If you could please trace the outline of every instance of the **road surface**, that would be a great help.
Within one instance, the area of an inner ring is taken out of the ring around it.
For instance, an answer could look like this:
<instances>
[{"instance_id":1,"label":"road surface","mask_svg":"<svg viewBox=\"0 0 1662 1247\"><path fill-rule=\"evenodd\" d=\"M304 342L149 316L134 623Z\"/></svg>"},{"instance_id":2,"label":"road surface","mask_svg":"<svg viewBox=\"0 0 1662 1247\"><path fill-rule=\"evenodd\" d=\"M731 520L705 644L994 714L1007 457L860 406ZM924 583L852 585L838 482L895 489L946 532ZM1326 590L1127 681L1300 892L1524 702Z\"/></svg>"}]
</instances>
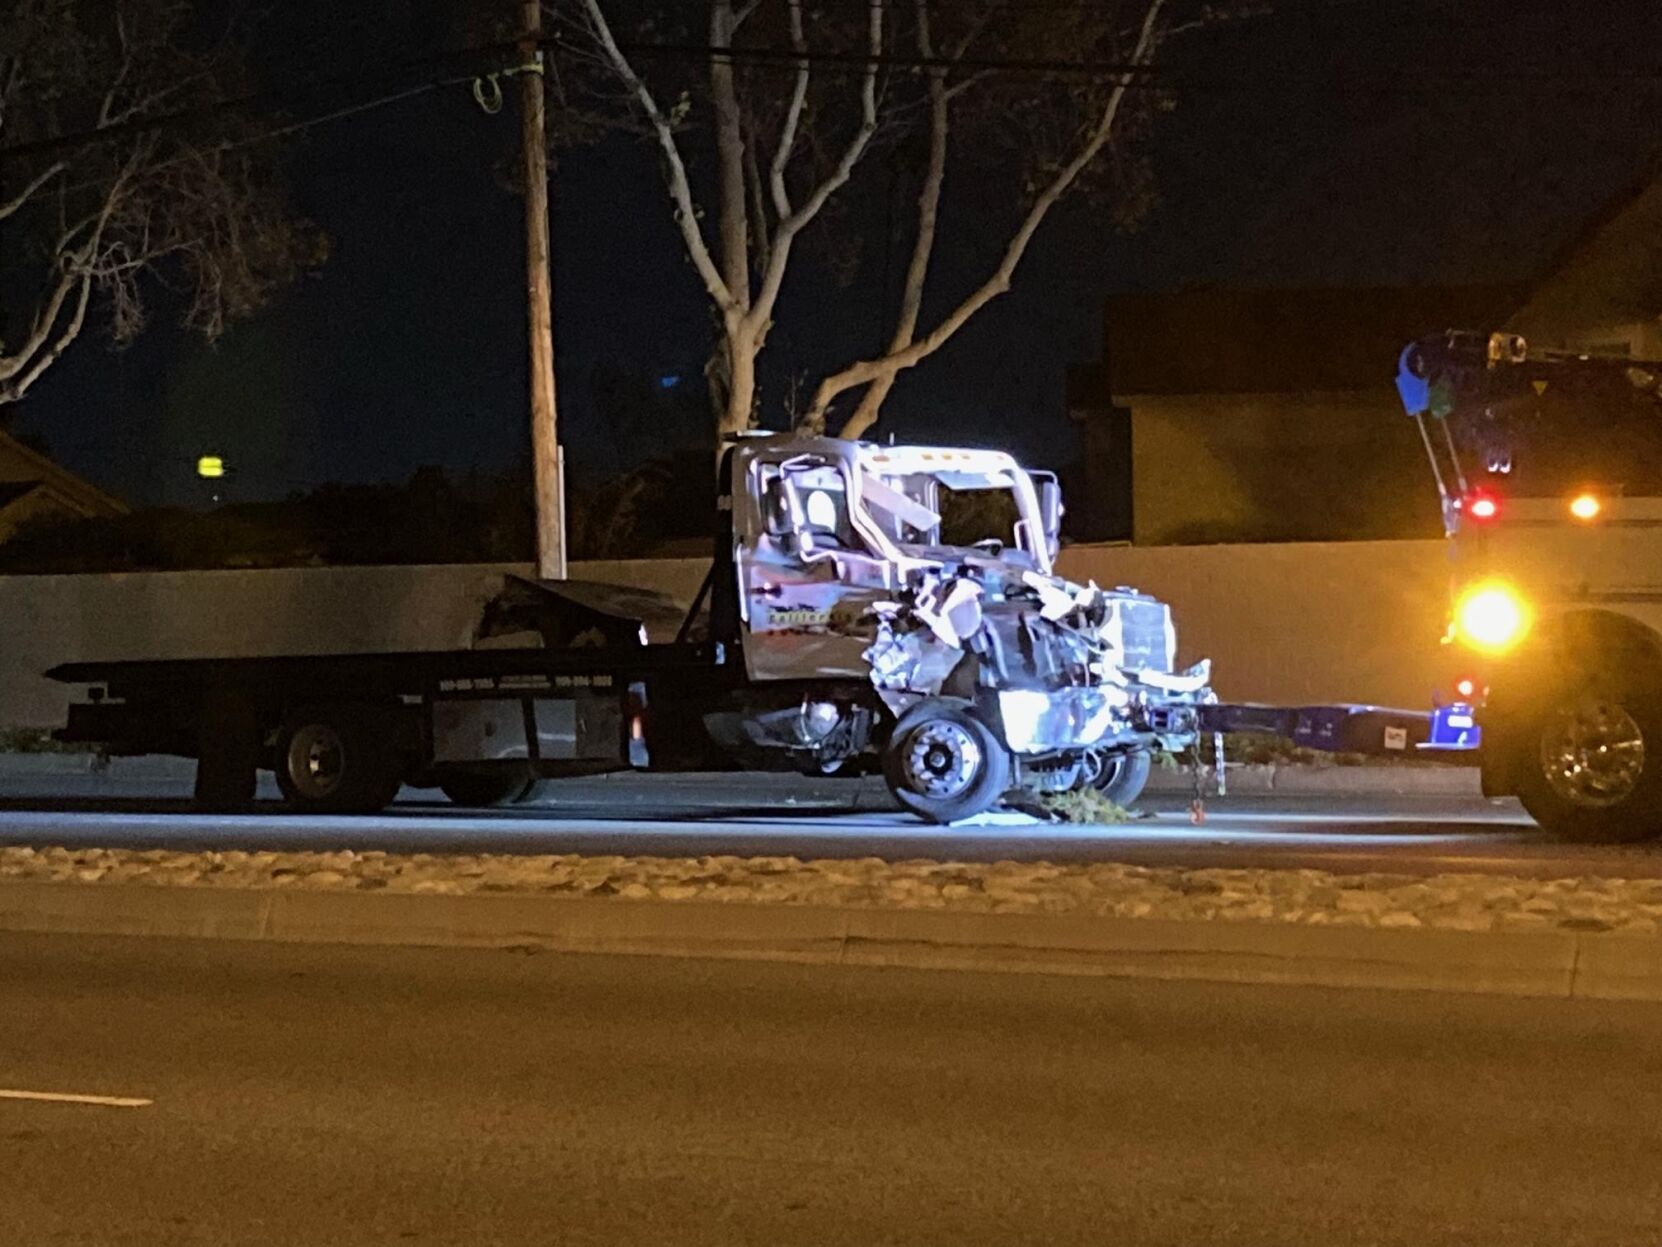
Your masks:
<instances>
[{"instance_id":1,"label":"road surface","mask_svg":"<svg viewBox=\"0 0 1662 1247\"><path fill-rule=\"evenodd\" d=\"M1020 816L997 816L979 826L930 827L896 812L879 782L806 781L778 776L625 777L561 782L550 804L463 812L432 793L406 791L403 801L383 816L349 818L295 817L272 805L246 817L198 816L188 811L188 780L112 780L88 775L0 775L0 844L198 848L357 849L408 852L598 853L688 856L719 854L979 860L1119 861L1150 865L1252 866L1416 873L1475 871L1552 877L1573 874L1662 877L1662 845L1599 847L1560 845L1541 833L1514 802L1461 797L1365 796L1242 796L1211 800L1205 825L1193 826L1184 797L1155 794L1144 803L1149 816L1117 827L1074 827L1040 824Z\"/></svg>"},{"instance_id":2,"label":"road surface","mask_svg":"<svg viewBox=\"0 0 1662 1247\"><path fill-rule=\"evenodd\" d=\"M1654 1247L1662 1238L1662 1006L696 961L6 935L0 941L0 1240L70 1245L391 1244L1264 1244L1540 1244ZM11 1098L44 1094L150 1102L139 1106Z\"/></svg>"}]
</instances>

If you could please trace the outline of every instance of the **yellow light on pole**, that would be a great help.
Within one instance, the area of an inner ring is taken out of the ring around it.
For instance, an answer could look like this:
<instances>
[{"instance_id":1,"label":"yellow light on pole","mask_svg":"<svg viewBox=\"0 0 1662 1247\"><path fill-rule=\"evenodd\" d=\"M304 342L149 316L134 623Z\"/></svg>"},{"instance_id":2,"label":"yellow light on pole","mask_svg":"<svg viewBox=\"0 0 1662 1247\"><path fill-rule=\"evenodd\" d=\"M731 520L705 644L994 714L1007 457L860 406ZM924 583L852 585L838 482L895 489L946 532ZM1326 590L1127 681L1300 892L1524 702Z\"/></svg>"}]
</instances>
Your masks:
<instances>
[{"instance_id":1,"label":"yellow light on pole","mask_svg":"<svg viewBox=\"0 0 1662 1247\"><path fill-rule=\"evenodd\" d=\"M1528 631L1531 621L1531 612L1525 600L1510 586L1500 581L1486 581L1468 588L1457 600L1454 611L1454 630L1457 638L1472 649L1491 654L1503 652L1517 643Z\"/></svg>"},{"instance_id":2,"label":"yellow light on pole","mask_svg":"<svg viewBox=\"0 0 1662 1247\"><path fill-rule=\"evenodd\" d=\"M1585 522L1589 522L1597 518L1602 510L1602 505L1598 497L1591 493L1581 493L1571 500L1569 507L1571 515L1578 520Z\"/></svg>"},{"instance_id":3,"label":"yellow light on pole","mask_svg":"<svg viewBox=\"0 0 1662 1247\"><path fill-rule=\"evenodd\" d=\"M218 456L201 456L197 462L197 475L202 479L221 479L227 474L223 459Z\"/></svg>"}]
</instances>

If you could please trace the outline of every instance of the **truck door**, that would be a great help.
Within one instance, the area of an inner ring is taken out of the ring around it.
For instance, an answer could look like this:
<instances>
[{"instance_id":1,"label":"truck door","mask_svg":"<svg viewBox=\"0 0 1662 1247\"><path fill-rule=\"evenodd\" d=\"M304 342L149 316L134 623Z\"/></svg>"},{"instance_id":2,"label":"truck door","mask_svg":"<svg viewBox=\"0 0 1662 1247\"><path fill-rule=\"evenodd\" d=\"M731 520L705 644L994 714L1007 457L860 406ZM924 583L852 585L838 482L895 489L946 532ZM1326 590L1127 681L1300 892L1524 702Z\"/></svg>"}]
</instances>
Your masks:
<instances>
[{"instance_id":1,"label":"truck door","mask_svg":"<svg viewBox=\"0 0 1662 1247\"><path fill-rule=\"evenodd\" d=\"M870 605L888 594L893 565L873 551L851 512L849 484L844 465L823 456L798 455L754 464L753 493L757 506L737 555L745 623L744 649L748 674L755 680L805 679L823 677L867 678L869 670L863 656L873 634Z\"/></svg>"}]
</instances>

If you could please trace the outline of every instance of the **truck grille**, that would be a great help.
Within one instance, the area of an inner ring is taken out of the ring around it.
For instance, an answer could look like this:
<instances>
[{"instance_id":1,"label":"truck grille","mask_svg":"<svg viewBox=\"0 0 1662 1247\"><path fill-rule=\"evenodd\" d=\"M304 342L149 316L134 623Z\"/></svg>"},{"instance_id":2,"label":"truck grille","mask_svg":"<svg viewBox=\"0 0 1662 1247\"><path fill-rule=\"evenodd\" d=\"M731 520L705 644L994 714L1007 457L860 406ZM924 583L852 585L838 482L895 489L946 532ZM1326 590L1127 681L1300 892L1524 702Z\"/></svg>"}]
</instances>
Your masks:
<instances>
[{"instance_id":1,"label":"truck grille","mask_svg":"<svg viewBox=\"0 0 1662 1247\"><path fill-rule=\"evenodd\" d=\"M1166 672L1171 671L1174 657L1169 620L1169 608L1158 600L1138 597L1123 597L1115 600L1115 611L1119 623L1121 647L1124 653L1123 666L1134 669L1150 669Z\"/></svg>"}]
</instances>

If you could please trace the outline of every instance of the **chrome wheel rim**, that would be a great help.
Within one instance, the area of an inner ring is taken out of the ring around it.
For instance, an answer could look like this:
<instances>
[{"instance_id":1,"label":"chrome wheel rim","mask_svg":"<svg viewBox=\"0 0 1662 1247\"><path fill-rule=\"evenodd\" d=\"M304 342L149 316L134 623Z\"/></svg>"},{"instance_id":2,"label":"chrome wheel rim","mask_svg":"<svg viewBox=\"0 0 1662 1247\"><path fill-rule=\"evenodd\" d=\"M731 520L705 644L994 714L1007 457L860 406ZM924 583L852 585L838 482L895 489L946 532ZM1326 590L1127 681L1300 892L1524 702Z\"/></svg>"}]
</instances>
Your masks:
<instances>
[{"instance_id":1,"label":"chrome wheel rim","mask_svg":"<svg viewBox=\"0 0 1662 1247\"><path fill-rule=\"evenodd\" d=\"M949 799L962 793L972 785L983 764L983 751L973 735L961 725L947 721L928 723L915 730L907 741L903 757L906 783L915 791L933 799Z\"/></svg>"},{"instance_id":2,"label":"chrome wheel rim","mask_svg":"<svg viewBox=\"0 0 1662 1247\"><path fill-rule=\"evenodd\" d=\"M309 724L296 731L291 738L287 752L286 765L287 773L297 793L306 798L319 799L329 797L339 788L345 768L344 744L338 732L327 724Z\"/></svg>"},{"instance_id":3,"label":"chrome wheel rim","mask_svg":"<svg viewBox=\"0 0 1662 1247\"><path fill-rule=\"evenodd\" d=\"M1118 780L1129 763L1129 754L1123 753L1105 754L1098 751L1089 755L1086 764L1089 784L1099 790L1106 789Z\"/></svg>"},{"instance_id":4,"label":"chrome wheel rim","mask_svg":"<svg viewBox=\"0 0 1662 1247\"><path fill-rule=\"evenodd\" d=\"M1644 769L1646 752L1643 732L1630 713L1618 703L1591 700L1559 714L1547 726L1540 743L1540 764L1551 789L1564 800L1582 808L1607 808L1625 801L1636 789Z\"/></svg>"}]
</instances>

